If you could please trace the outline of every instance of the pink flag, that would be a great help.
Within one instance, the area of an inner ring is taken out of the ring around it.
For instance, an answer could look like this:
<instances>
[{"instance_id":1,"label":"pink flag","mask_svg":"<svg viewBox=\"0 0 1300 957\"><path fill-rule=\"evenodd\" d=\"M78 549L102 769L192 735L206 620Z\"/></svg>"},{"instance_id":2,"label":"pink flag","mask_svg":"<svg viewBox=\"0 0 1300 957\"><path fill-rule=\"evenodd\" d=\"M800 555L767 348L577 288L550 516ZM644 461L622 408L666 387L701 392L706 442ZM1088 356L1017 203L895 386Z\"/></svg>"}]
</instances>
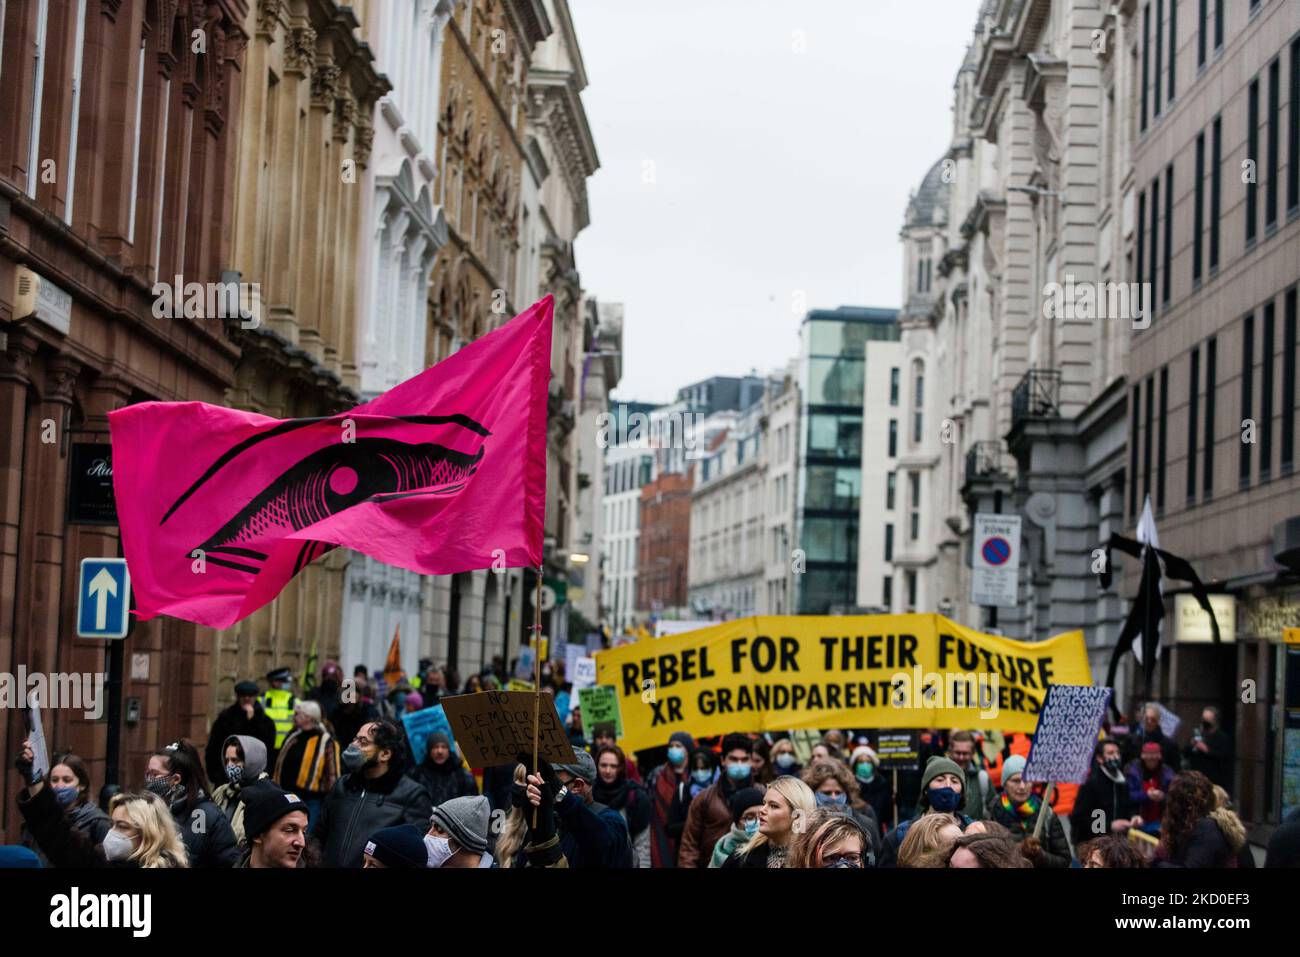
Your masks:
<instances>
[{"instance_id":1,"label":"pink flag","mask_svg":"<svg viewBox=\"0 0 1300 957\"><path fill-rule=\"evenodd\" d=\"M542 560L546 478L547 398L550 367L553 300L549 295L510 322L464 347L446 360L348 412L324 418L283 420L198 402L137 404L110 413L117 512L140 619L165 614L217 628L227 628L275 598L297 571L336 546L349 547L385 563L432 575L490 567L537 566Z\"/></svg>"}]
</instances>

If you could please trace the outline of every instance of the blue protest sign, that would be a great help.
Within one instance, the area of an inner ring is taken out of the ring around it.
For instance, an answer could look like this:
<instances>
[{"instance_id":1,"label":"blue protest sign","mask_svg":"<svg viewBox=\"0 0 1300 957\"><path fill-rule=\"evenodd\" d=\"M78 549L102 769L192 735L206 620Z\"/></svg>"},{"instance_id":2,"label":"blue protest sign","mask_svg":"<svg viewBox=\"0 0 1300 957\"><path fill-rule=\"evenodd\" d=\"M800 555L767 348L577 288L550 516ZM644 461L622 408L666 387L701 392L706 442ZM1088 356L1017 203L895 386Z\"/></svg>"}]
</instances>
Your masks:
<instances>
[{"instance_id":1,"label":"blue protest sign","mask_svg":"<svg viewBox=\"0 0 1300 957\"><path fill-rule=\"evenodd\" d=\"M403 714L402 719L408 737L410 741L415 762L422 763L426 755L426 744L430 735L443 732L451 741L452 737L451 725L445 715L443 705L439 705Z\"/></svg>"}]
</instances>

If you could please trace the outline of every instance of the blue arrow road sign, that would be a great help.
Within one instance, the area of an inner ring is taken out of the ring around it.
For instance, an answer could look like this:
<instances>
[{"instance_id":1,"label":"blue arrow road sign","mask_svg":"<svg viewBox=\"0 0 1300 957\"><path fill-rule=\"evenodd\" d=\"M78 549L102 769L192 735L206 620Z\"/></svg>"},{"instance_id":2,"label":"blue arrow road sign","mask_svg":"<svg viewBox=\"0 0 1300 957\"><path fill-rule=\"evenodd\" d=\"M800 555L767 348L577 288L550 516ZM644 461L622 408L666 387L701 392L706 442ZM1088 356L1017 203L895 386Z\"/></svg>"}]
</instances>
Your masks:
<instances>
[{"instance_id":1,"label":"blue arrow road sign","mask_svg":"<svg viewBox=\"0 0 1300 957\"><path fill-rule=\"evenodd\" d=\"M130 591L130 578L125 559L117 558L86 558L81 561L78 594L77 632L79 637L112 638L125 638L129 623Z\"/></svg>"}]
</instances>

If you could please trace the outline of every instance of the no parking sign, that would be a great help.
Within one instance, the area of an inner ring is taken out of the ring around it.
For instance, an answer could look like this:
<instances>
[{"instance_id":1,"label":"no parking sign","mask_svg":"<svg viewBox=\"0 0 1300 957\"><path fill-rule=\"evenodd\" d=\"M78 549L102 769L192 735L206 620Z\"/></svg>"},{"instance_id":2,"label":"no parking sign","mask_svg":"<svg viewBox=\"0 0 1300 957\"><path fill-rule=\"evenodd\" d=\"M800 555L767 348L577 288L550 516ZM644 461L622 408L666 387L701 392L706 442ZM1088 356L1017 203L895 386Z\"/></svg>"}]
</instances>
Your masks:
<instances>
[{"instance_id":1,"label":"no parking sign","mask_svg":"<svg viewBox=\"0 0 1300 957\"><path fill-rule=\"evenodd\" d=\"M971 599L974 604L999 607L1013 607L1017 605L1017 590L1020 543L1020 516L982 514L975 515L972 563L972 580Z\"/></svg>"}]
</instances>

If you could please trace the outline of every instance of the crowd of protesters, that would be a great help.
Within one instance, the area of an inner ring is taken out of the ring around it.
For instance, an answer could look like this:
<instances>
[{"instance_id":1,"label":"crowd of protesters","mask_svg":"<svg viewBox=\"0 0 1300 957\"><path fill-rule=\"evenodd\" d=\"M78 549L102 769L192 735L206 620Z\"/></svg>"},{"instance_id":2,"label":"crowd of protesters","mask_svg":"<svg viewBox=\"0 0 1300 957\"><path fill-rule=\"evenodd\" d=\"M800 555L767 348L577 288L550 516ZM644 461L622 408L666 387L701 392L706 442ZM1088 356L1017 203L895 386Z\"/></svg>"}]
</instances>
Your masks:
<instances>
[{"instance_id":1,"label":"crowd of protesters","mask_svg":"<svg viewBox=\"0 0 1300 957\"><path fill-rule=\"evenodd\" d=\"M520 762L474 773L446 734L430 734L420 754L412 754L401 716L438 704L444 696L503 687L507 673L500 660L462 684L455 672L422 661L416 677L389 682L359 666L347 682L336 662L326 662L317 688L294 697L287 668L269 673L265 695L250 680L235 685L235 702L217 716L203 752L184 739L150 754L136 788L93 799L86 764L74 754L54 755L47 775L34 775L28 743L15 762L27 783L16 798L24 823L24 846L0 848L0 865L121 867L888 868L1029 868L1254 867L1254 858L1229 794L1232 743L1211 707L1183 751L1162 731L1160 706L1148 705L1134 731L1118 724L1103 729L1086 783L1051 788L1024 778L1031 736L933 729L919 733L917 761L902 769L882 766L873 728L761 735L737 732L701 741L678 729L658 748L626 755L609 725L584 729L560 667L542 674L575 748L573 764ZM1274 832L1265 857L1267 867L1300 866L1300 814L1293 813Z\"/></svg>"}]
</instances>

